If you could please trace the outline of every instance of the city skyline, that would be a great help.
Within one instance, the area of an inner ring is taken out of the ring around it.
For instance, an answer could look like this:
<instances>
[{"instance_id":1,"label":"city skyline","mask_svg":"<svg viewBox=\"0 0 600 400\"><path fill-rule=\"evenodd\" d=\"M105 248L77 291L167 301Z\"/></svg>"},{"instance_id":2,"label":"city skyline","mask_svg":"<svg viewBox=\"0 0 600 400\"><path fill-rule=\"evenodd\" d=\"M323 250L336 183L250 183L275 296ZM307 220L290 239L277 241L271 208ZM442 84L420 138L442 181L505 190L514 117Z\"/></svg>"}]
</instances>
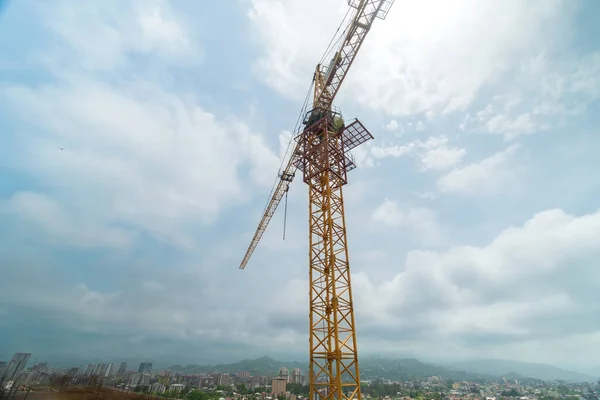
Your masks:
<instances>
[{"instance_id":1,"label":"city skyline","mask_svg":"<svg viewBox=\"0 0 600 400\"><path fill-rule=\"evenodd\" d=\"M307 383L305 372L309 367L308 361L276 360L268 356L252 359L236 360L231 363L223 362L211 364L204 364L200 362L195 362L184 364L150 361L146 359L139 361L106 358L99 360L82 359L77 362L59 364L46 360L39 360L36 356L32 365L20 363L19 372L26 368L33 368L43 366L43 369L54 368L67 371L77 370L76 375L88 377L92 375L111 377L120 376L126 373L153 374L174 370L177 374L180 369L198 368L203 369L205 373L230 373L243 378L253 370L265 368L265 362L269 364L272 374L262 374L268 376L285 376L290 383ZM509 360L446 360L442 362L438 360L418 360L413 358L407 359L384 357L361 357L362 362L368 365L383 363L399 363L406 362L414 368L415 362L425 368L434 367L446 372L455 371L462 371L472 373L480 373L491 376L501 376L506 373L519 371L527 377L545 380L562 379L569 381L577 380L600 381L594 377L600 377L600 367L590 368L581 368L564 365L559 366L544 364L520 362ZM15 353L12 359L13 364L16 359L23 359L24 354L27 360L31 359L31 353ZM3 361L0 354L0 377L11 365ZM301 381L296 378L302 376ZM488 372L495 369L497 372ZM557 378L549 378L550 375Z\"/></svg>"},{"instance_id":2,"label":"city skyline","mask_svg":"<svg viewBox=\"0 0 600 400\"><path fill-rule=\"evenodd\" d=\"M297 367L291 369L283 366L266 374L256 374L241 370L234 373L222 369L202 372L195 370L151 371L149 361L139 364L138 370L114 373L114 363L92 364L60 371L45 363L37 364L25 369L18 367L14 371L20 370L14 380L4 380L0 389L0 395L14 396L18 393L59 396L65 394L85 396L86 393L95 392L95 397L123 395L131 399L137 393L145 398L156 397L195 399L211 399L224 398L228 400L263 399L300 400L308 397L309 386L301 369ZM388 400L494 400L499 395L501 399L540 400L582 400L598 400L600 393L600 382L589 377L582 381L564 377L546 379L523 376L515 373L490 375L470 374L454 370L427 367L418 373L413 362L411 372L397 370L398 364L377 362L361 373L364 399ZM12 360L21 366L32 354L16 353ZM273 368L273 360L261 360L270 362ZM5 367L0 363L0 370Z\"/></svg>"},{"instance_id":3,"label":"city skyline","mask_svg":"<svg viewBox=\"0 0 600 400\"><path fill-rule=\"evenodd\" d=\"M270 193L315 67L349 6L347 0L244 0L229 2L111 0L90 3L59 0L51 4L9 0L0 11L0 144L0 348L2 355L22 351L68 364L78 360L217 364L268 355L281 361L308 359L308 308L307 189L298 177L244 272L238 268ZM374 26L336 100L347 122L358 116L376 139L353 152L358 166L344 191L359 357L383 356L429 360L507 359L589 370L598 368L600 334L597 261L600 247L599 171L600 28L592 16L600 15L600 3L593 0L470 0L396 1L385 22Z\"/></svg>"}]
</instances>

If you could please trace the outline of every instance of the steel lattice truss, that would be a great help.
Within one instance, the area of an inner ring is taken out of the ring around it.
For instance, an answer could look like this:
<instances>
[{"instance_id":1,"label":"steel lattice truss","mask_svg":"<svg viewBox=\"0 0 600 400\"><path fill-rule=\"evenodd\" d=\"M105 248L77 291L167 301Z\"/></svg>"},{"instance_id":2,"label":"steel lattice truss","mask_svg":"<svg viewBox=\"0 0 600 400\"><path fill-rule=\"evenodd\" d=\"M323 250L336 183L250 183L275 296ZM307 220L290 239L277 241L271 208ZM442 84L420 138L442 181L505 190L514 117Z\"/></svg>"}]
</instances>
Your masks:
<instances>
[{"instance_id":1,"label":"steel lattice truss","mask_svg":"<svg viewBox=\"0 0 600 400\"><path fill-rule=\"evenodd\" d=\"M345 126L340 114L332 110L332 104L376 17L384 19L395 0L347 0L350 7L355 8L340 38L341 43L328 64L317 64L313 78L314 89L313 100L313 109L308 112L303 122L304 130L296 136L293 150L274 187L271 197L240 266L244 269L261 238L278 205L288 191L297 169L303 172L303 180L309 187L310 335L310 368L309 372L310 390L310 400L331 399L361 399L359 370L352 297L342 189L347 182L347 173L356 166L350 150L373 138L358 119Z\"/></svg>"},{"instance_id":2,"label":"steel lattice truss","mask_svg":"<svg viewBox=\"0 0 600 400\"><path fill-rule=\"evenodd\" d=\"M319 121L306 129L297 139L303 154L299 167L304 173L304 180L309 186L310 221L309 226L310 278L310 394L317 392L324 399L360 399L360 382L352 297L342 189L347 182L347 176L349 155L345 143L355 147L373 136L356 120L350 126L337 132L331 131L334 115L330 113Z\"/></svg>"}]
</instances>

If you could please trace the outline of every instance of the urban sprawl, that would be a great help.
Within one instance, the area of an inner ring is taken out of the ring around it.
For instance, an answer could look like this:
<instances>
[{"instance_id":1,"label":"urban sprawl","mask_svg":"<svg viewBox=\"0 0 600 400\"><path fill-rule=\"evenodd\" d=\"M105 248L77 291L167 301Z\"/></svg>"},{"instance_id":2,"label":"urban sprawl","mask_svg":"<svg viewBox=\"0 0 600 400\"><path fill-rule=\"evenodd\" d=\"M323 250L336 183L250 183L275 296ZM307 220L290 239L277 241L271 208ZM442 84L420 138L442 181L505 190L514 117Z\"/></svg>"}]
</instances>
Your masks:
<instances>
[{"instance_id":1,"label":"urban sprawl","mask_svg":"<svg viewBox=\"0 0 600 400\"><path fill-rule=\"evenodd\" d=\"M305 372L299 368L289 369L282 365L277 376L253 376L247 371L238 371L234 373L224 373L217 371L198 373L191 373L171 370L153 371L153 362L141 362L134 371L128 369L128 362L89 364L67 369L53 368L47 363L34 363L31 367L27 367L31 357L31 353L16 353L9 362L0 360L0 383L3 391L31 391L53 388L100 386L121 391L134 392L168 398L199 400L211 399L228 400L270 399L287 400L300 400L308 397L308 387ZM362 379L361 389L364 398L391 400L500 400L504 399L525 400L599 400L600 386L599 382L585 382L547 381L525 378L521 380L500 377L496 379L479 379L475 382L455 380L440 376L397 381L371 376Z\"/></svg>"}]
</instances>

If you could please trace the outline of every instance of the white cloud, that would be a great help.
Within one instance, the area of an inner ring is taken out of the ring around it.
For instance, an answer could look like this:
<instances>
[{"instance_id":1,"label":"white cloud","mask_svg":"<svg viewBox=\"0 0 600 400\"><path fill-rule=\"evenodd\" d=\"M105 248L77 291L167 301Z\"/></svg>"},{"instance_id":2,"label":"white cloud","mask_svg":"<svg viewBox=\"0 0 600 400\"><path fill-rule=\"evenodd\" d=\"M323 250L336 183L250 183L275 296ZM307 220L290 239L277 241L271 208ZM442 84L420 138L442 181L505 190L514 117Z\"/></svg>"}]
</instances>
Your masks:
<instances>
[{"instance_id":1,"label":"white cloud","mask_svg":"<svg viewBox=\"0 0 600 400\"><path fill-rule=\"evenodd\" d=\"M501 132L506 134L507 138L512 138L522 134L532 133L536 131L536 127L531 117L531 113L523 113L516 117L516 119L512 120L505 114L499 114L489 119L486 123L487 130L491 133L496 133Z\"/></svg>"},{"instance_id":2,"label":"white cloud","mask_svg":"<svg viewBox=\"0 0 600 400\"><path fill-rule=\"evenodd\" d=\"M437 188L442 192L452 193L469 196L475 196L486 195L495 192L506 190L507 186L514 183L518 169L513 162L515 154L520 146L512 145L493 155L478 162L475 162L453 170L440 178L437 183Z\"/></svg>"},{"instance_id":3,"label":"white cloud","mask_svg":"<svg viewBox=\"0 0 600 400\"><path fill-rule=\"evenodd\" d=\"M430 200L437 198L437 194L434 192L427 191L419 194L418 197L423 199Z\"/></svg>"},{"instance_id":4,"label":"white cloud","mask_svg":"<svg viewBox=\"0 0 600 400\"><path fill-rule=\"evenodd\" d=\"M420 168L422 171L431 170L445 170L460 163L467 152L464 148L452 147L448 145L448 139L444 136L439 137L431 137L424 143L420 144L421 150L418 155L420 162Z\"/></svg>"},{"instance_id":5,"label":"white cloud","mask_svg":"<svg viewBox=\"0 0 600 400\"><path fill-rule=\"evenodd\" d=\"M569 124L575 116L586 111L588 105L600 96L600 52L594 52L581 56L561 57L557 60L543 54L523 62L515 72L512 80L506 82L502 94L496 94L483 109L477 112L474 119L466 118L472 130L483 130L493 134L502 134L506 140L512 140L523 135L544 131Z\"/></svg>"},{"instance_id":6,"label":"white cloud","mask_svg":"<svg viewBox=\"0 0 600 400\"><path fill-rule=\"evenodd\" d=\"M198 61L201 53L186 31L189 27L183 16L175 14L167 1L161 0L142 1L138 0L115 1L111 0L93 5L79 2L75 4L65 0L60 0L51 5L27 2L36 13L44 25L48 25L62 40L62 46L56 45L53 55L46 52L44 59L58 69L67 65L75 63L87 69L96 70L113 70L127 65L127 53L147 54L159 58L164 63L187 64Z\"/></svg>"},{"instance_id":7,"label":"white cloud","mask_svg":"<svg viewBox=\"0 0 600 400\"><path fill-rule=\"evenodd\" d=\"M268 0L252 0L248 14L260 38L264 44L264 54L255 65L256 71L263 81L276 90L292 98L302 100L309 85L316 64L327 46L330 38L335 32L335 26L331 25L331 20L341 20L345 12L347 4L333 1L296 1L275 2ZM307 25L312 28L307 30Z\"/></svg>"},{"instance_id":8,"label":"white cloud","mask_svg":"<svg viewBox=\"0 0 600 400\"><path fill-rule=\"evenodd\" d=\"M7 201L0 201L0 214L7 214L15 216L23 222L32 224L33 229L37 234L44 233L50 237L54 246L67 244L71 246L94 247L114 247L118 248L131 246L135 237L134 233L118 227L98 226L97 221L89 215L74 216L72 210L67 210L59 203L42 194L30 192L20 192L13 195ZM16 223L14 229L20 224Z\"/></svg>"},{"instance_id":9,"label":"white cloud","mask_svg":"<svg viewBox=\"0 0 600 400\"><path fill-rule=\"evenodd\" d=\"M426 245L433 245L438 244L443 241L443 230L437 219L436 215L432 210L421 207L414 207L410 206L402 207L396 202L386 198L381 205L379 205L372 215L373 220L381 223L390 227L405 230L410 238L418 243Z\"/></svg>"},{"instance_id":10,"label":"white cloud","mask_svg":"<svg viewBox=\"0 0 600 400\"><path fill-rule=\"evenodd\" d=\"M597 324L589 324L600 308L595 296L600 276L594 262L600 255L600 212L577 217L558 210L549 210L535 215L521 226L506 229L484 247L459 246L443 251L411 251L404 261L396 259L397 270L392 277L381 283L373 282L366 272L354 272L353 277L359 339L365 348L374 343L385 343L387 356L412 349L422 357L452 356L457 357L495 357L556 362L562 361L561 349L571 349L569 357L572 362L585 364L590 354L591 336L600 334ZM0 292L2 300L46 311L50 315L70 316L70 320L91 331L123 329L134 321L137 336L161 332L191 342L221 340L267 347L274 352L305 343L307 326L306 315L306 280L292 280L269 290L269 296L244 296L244 307L224 289L236 282L215 280L198 268L179 269L177 276L166 270L144 268L131 270L140 278L151 276L165 287L177 287L176 296L156 296L157 285L149 284L146 277L130 284L127 291L101 293L83 285L61 289L32 275L30 288L36 287L37 296L14 296L15 285L11 285ZM387 220L404 225L408 213ZM219 310L196 306L204 301L219 305ZM243 275L252 282L262 282L256 271L253 276ZM246 307L263 311L259 314L247 314ZM554 352L538 351L551 343ZM581 340L574 346L574 340L587 336L587 340Z\"/></svg>"},{"instance_id":11,"label":"white cloud","mask_svg":"<svg viewBox=\"0 0 600 400\"><path fill-rule=\"evenodd\" d=\"M80 213L96 214L137 226L158 238L191 246L193 241L185 232L198 222L207 224L214 223L223 207L248 200L238 174L245 167L255 182L269 188L280 161L246 123L233 116L217 116L204 108L193 93L161 85L162 81L152 74L147 79L141 71L133 72L125 61L134 52L152 52L155 65L167 66L178 56L191 61L195 56L195 43L175 17L167 2L157 0L152 2L104 2L101 6L81 5L74 8L67 2L38 10L63 39L58 45L45 48L37 55L42 59L58 59L68 48L70 64L43 84L5 84L0 90L0 99L24 127L17 144L21 146L22 157L16 159L14 167L26 172L47 183L50 190L59 186L65 193L60 200ZM89 74L90 69L107 69L100 75ZM108 34L106 41L91 36ZM75 18L80 13L87 18Z\"/></svg>"},{"instance_id":12,"label":"white cloud","mask_svg":"<svg viewBox=\"0 0 600 400\"><path fill-rule=\"evenodd\" d=\"M515 0L501 2L465 0L450 3L438 0L427 0L418 2L395 4L385 21L377 20L359 55L346 84L345 96L355 99L364 106L397 115L424 113L439 113L463 109L471 103L481 88L496 81L500 76L519 66L523 58L534 57L550 48L567 31L572 4L562 0L524 2ZM263 41L264 52L259 64L259 72L272 87L287 95L302 95L300 82L308 82L313 69L333 32L332 20L341 22L345 4L337 1L297 0L276 3L264 0L252 0L252 20ZM307 77L299 82L299 77Z\"/></svg>"},{"instance_id":13,"label":"white cloud","mask_svg":"<svg viewBox=\"0 0 600 400\"><path fill-rule=\"evenodd\" d=\"M269 187L273 182L274 176L280 164L280 160L282 156L278 157L266 146L262 137L250 131L249 127L244 122L236 122L235 126L238 136L234 138L239 154L232 155L243 160L247 158L251 164L251 168L250 173L253 180L265 187ZM225 157L224 162L231 162L231 159ZM280 136L280 145L282 140Z\"/></svg>"},{"instance_id":14,"label":"white cloud","mask_svg":"<svg viewBox=\"0 0 600 400\"><path fill-rule=\"evenodd\" d=\"M371 151L372 156L377 159L389 157L397 158L409 154L412 149L415 145L413 143L409 143L405 145L381 146L372 146Z\"/></svg>"},{"instance_id":15,"label":"white cloud","mask_svg":"<svg viewBox=\"0 0 600 400\"><path fill-rule=\"evenodd\" d=\"M437 170L444 170L460 162L466 153L466 150L461 148L450 148L444 146L437 148L428 150L421 154L422 171L430 169Z\"/></svg>"},{"instance_id":16,"label":"white cloud","mask_svg":"<svg viewBox=\"0 0 600 400\"><path fill-rule=\"evenodd\" d=\"M74 78L69 81L38 88L14 87L5 89L3 96L7 104L11 104L16 114L31 122L39 129L46 129L44 136L23 136L27 148L23 150L36 164L24 162L21 167L36 175L53 182L70 187L75 202L85 193L95 193L105 212L114 211L114 216L138 224L158 236L176 235L175 231L190 218L208 223L213 222L222 208L228 203L243 200L242 186L238 179L238 168L246 162L250 162L250 172L258 183L269 186L273 181L264 179L276 173L279 162L264 145L259 137L249 132L248 127L237 121L222 122L195 103L146 82L142 82L117 88L100 82ZM58 146L65 147L67 151L58 151ZM81 185L86 182L93 182L93 186ZM87 207L85 200L80 206Z\"/></svg>"},{"instance_id":17,"label":"white cloud","mask_svg":"<svg viewBox=\"0 0 600 400\"><path fill-rule=\"evenodd\" d=\"M410 251L405 261L397 260L397 274L381 283L372 282L367 271L353 273L353 279L360 341L385 343L387 355L411 349L421 357L437 357L442 353L452 357L466 358L470 357L507 358L557 363L564 359L560 349L578 350L568 355L574 363L588 363L590 337L573 347L573 341L581 337L600 334L600 327L592 321L600 306L593 294L597 292L599 275L594 261L600 254L600 212L576 217L555 209L538 213L521 226L506 229L487 245L481 247L457 246L441 252L427 251ZM553 352L539 352L544 345L551 343ZM407 221L406 213L389 221ZM384 208L395 211L393 203L388 200Z\"/></svg>"},{"instance_id":18,"label":"white cloud","mask_svg":"<svg viewBox=\"0 0 600 400\"><path fill-rule=\"evenodd\" d=\"M397 121L393 119L389 123L385 125L385 129L386 129L393 132L394 131L396 131L399 127L399 125Z\"/></svg>"},{"instance_id":19,"label":"white cloud","mask_svg":"<svg viewBox=\"0 0 600 400\"><path fill-rule=\"evenodd\" d=\"M415 130L417 131L421 131L425 130L426 126L422 121L417 121L416 125L415 126Z\"/></svg>"},{"instance_id":20,"label":"white cloud","mask_svg":"<svg viewBox=\"0 0 600 400\"><path fill-rule=\"evenodd\" d=\"M154 50L162 54L173 56L185 55L188 60L196 55L196 49L180 26L181 22L174 20L168 2L161 1L150 8L146 3L139 12L139 20L140 26L143 32L143 41L140 43L142 48L147 51Z\"/></svg>"},{"instance_id":21,"label":"white cloud","mask_svg":"<svg viewBox=\"0 0 600 400\"><path fill-rule=\"evenodd\" d=\"M429 137L426 141L414 140L403 145L371 146L371 155L376 159L391 157L396 158L411 154L415 155L419 161L419 168L421 171L432 170L442 171L458 164L461 162L466 153L465 149L449 145L449 141L447 137L443 136Z\"/></svg>"}]
</instances>

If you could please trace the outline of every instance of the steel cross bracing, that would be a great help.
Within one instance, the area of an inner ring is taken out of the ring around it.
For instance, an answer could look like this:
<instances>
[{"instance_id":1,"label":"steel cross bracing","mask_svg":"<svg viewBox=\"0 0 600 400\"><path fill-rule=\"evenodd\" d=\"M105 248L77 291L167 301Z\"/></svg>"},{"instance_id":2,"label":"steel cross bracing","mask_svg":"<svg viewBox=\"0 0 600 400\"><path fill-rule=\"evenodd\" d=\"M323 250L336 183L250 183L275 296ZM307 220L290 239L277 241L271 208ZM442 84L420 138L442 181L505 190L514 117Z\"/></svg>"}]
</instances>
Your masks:
<instances>
[{"instance_id":1,"label":"steel cross bracing","mask_svg":"<svg viewBox=\"0 0 600 400\"><path fill-rule=\"evenodd\" d=\"M361 399L359 370L352 296L342 187L347 183L347 172L350 165L347 151L373 138L357 120L351 124L354 129L341 128L336 133L334 126L335 113L330 113L306 129L297 137L303 156L299 165L303 172L304 181L309 187L309 229L310 331L309 335L310 357L309 375L310 399Z\"/></svg>"}]
</instances>

